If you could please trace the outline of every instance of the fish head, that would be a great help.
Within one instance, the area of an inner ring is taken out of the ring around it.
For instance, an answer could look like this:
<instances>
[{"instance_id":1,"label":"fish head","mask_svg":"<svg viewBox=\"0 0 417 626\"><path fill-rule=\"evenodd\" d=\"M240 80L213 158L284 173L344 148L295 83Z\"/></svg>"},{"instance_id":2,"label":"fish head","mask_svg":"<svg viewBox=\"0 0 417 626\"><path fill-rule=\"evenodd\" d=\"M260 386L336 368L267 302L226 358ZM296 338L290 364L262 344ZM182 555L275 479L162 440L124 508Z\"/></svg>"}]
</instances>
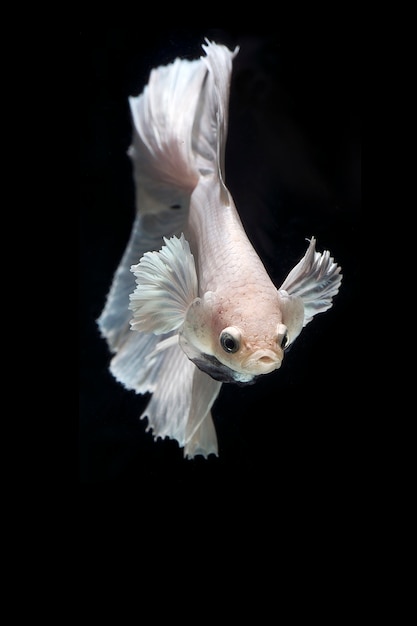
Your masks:
<instances>
[{"instance_id":1,"label":"fish head","mask_svg":"<svg viewBox=\"0 0 417 626\"><path fill-rule=\"evenodd\" d=\"M302 330L304 317L304 308L302 298L292 297L285 292L276 291L274 298L261 307L247 301L241 307L238 302L231 304L212 292L208 292L201 298L196 298L189 307L179 334L180 345L190 360L198 367L217 380L242 384L254 383L258 376L270 373L281 367L285 352Z\"/></svg>"}]
</instances>

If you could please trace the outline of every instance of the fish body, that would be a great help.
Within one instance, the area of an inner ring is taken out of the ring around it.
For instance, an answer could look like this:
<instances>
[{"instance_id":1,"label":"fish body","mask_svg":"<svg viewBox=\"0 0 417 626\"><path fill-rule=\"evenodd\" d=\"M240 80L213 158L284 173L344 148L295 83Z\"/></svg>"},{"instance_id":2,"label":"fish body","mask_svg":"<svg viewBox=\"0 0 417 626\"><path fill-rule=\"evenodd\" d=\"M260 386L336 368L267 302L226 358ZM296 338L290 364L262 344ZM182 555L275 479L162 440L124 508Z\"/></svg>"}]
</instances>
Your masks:
<instances>
[{"instance_id":1,"label":"fish body","mask_svg":"<svg viewBox=\"0 0 417 626\"><path fill-rule=\"evenodd\" d=\"M230 194L222 201L216 179L212 176L201 179L191 198L189 228L191 241L198 241L194 255L197 261L199 297L188 309L183 326L179 334L180 344L190 359L216 379L226 382L252 383L256 376L270 372L279 367L283 358L282 342L288 331L283 322L284 299L273 284L262 263L247 237ZM301 331L304 315L302 301L298 298L292 300L291 334L295 336ZM225 339L219 342L219 337L228 337L229 343ZM193 333L193 328L202 329ZM193 354L197 348L197 357ZM200 355L205 355L205 362Z\"/></svg>"},{"instance_id":2,"label":"fish body","mask_svg":"<svg viewBox=\"0 0 417 626\"><path fill-rule=\"evenodd\" d=\"M136 189L136 215L129 242L115 275L98 325L113 355L109 369L119 382L138 393L152 392L152 397L141 417L146 417L155 437L169 437L177 440L187 458L218 453L218 444L210 410L224 382L248 384L280 367L286 350L315 315L330 308L341 283L341 270L327 251L317 253L313 236L305 254L277 290L247 236L226 183L224 159L227 131L229 93L233 59L238 51L207 41L203 48L205 56L193 61L177 59L170 64L154 69L142 93L130 101L134 130L129 154L132 160Z\"/></svg>"}]
</instances>

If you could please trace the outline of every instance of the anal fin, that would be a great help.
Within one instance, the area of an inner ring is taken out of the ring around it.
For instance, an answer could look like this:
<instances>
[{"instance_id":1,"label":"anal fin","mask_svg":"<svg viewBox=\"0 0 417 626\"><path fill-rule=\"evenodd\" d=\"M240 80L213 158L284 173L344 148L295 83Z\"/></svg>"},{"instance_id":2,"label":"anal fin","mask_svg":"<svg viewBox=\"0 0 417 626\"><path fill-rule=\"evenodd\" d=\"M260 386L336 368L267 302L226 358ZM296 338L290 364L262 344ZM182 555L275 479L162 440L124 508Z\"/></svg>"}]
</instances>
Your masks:
<instances>
[{"instance_id":1,"label":"anal fin","mask_svg":"<svg viewBox=\"0 0 417 626\"><path fill-rule=\"evenodd\" d=\"M218 448L217 437L212 417L210 410L188 442L184 445L184 457L191 459L198 455L206 457L211 454L218 456Z\"/></svg>"}]
</instances>

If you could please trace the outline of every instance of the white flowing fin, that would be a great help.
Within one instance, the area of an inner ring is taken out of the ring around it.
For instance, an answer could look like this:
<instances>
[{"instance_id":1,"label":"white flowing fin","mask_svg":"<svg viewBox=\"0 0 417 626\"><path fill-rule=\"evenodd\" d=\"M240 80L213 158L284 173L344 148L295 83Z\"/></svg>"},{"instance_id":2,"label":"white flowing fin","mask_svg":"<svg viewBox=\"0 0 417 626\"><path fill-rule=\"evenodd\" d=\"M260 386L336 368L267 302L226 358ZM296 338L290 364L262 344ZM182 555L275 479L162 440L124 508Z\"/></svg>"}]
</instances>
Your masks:
<instances>
[{"instance_id":1,"label":"white flowing fin","mask_svg":"<svg viewBox=\"0 0 417 626\"><path fill-rule=\"evenodd\" d=\"M206 45L202 46L207 55L200 58L209 71L204 83L200 106L197 112L193 133L193 148L198 168L203 175L216 173L220 183L220 190L223 203L229 204L229 194L225 184L225 153L227 134L229 98L233 59L240 50L237 46L233 52L223 45L214 44L206 39Z\"/></svg>"},{"instance_id":2,"label":"white flowing fin","mask_svg":"<svg viewBox=\"0 0 417 626\"><path fill-rule=\"evenodd\" d=\"M312 237L308 248L304 256L299 262L291 271L281 286L280 289L292 296L297 296L302 299L304 306L304 321L303 326L310 322L316 314L324 312L332 306L333 297L338 293L342 278L341 271L341 267L335 263L333 257L330 256L330 252L326 250L322 253L316 252L315 247L316 239Z\"/></svg>"},{"instance_id":3,"label":"white flowing fin","mask_svg":"<svg viewBox=\"0 0 417 626\"><path fill-rule=\"evenodd\" d=\"M141 415L141 419L148 417L148 426L147 430L151 430L155 439L168 437L177 441L180 446L184 448L184 455L188 458L192 458L197 455L207 456L218 452L216 435L210 414L210 410L220 390L222 383L215 381L209 376L200 371L186 356L178 344L167 347L160 352L157 365L157 383L147 407Z\"/></svg>"},{"instance_id":4,"label":"white flowing fin","mask_svg":"<svg viewBox=\"0 0 417 626\"><path fill-rule=\"evenodd\" d=\"M221 389L222 383L214 379L196 367L194 372L191 405L188 418L185 436L187 443L194 438L193 446L196 447L199 442L194 436L198 430L208 414ZM208 434L208 431L203 430L200 434L204 436Z\"/></svg>"},{"instance_id":5,"label":"white flowing fin","mask_svg":"<svg viewBox=\"0 0 417 626\"><path fill-rule=\"evenodd\" d=\"M148 83L140 96L128 98L134 125L133 141L128 153L132 158L137 193L136 202L138 211L158 211L162 206L188 210L189 198L201 174L218 171L223 181L228 118L229 93L233 58L238 52L238 47L232 52L225 46L207 41L202 47L207 55L192 61L177 58L170 64L152 70Z\"/></svg>"},{"instance_id":6,"label":"white flowing fin","mask_svg":"<svg viewBox=\"0 0 417 626\"><path fill-rule=\"evenodd\" d=\"M174 237L165 240L165 244L159 252L148 252L144 254L137 265L133 265L131 269L135 276L137 285L135 290L130 296L130 303L129 307L133 312L133 318L130 324L133 330L163 334L177 329L183 322L187 308L197 296L198 292L197 276L194 259L188 243L182 234L180 238Z\"/></svg>"},{"instance_id":7,"label":"white flowing fin","mask_svg":"<svg viewBox=\"0 0 417 626\"><path fill-rule=\"evenodd\" d=\"M224 184L225 178L225 154L228 124L228 116L231 76L232 72L232 61L239 51L238 45L233 51L222 45L215 44L206 39L206 44L202 46L207 56L201 58L208 68L210 73L210 79L206 87L207 97L211 99L210 104L207 108L211 116L211 124L206 125L207 131L211 131L213 137L217 137L217 141L215 146L216 156L218 160L218 167L220 178Z\"/></svg>"},{"instance_id":8,"label":"white flowing fin","mask_svg":"<svg viewBox=\"0 0 417 626\"><path fill-rule=\"evenodd\" d=\"M110 365L110 370L115 379L128 389L143 394L147 392L152 392L156 389L159 377L159 371L163 362L163 353L157 350L158 343L161 339L152 333L141 333L130 330L125 341L112 359Z\"/></svg>"},{"instance_id":9,"label":"white flowing fin","mask_svg":"<svg viewBox=\"0 0 417 626\"><path fill-rule=\"evenodd\" d=\"M101 335L105 338L111 351L115 352L121 347L131 331L130 324L132 313L129 307L129 297L135 288L135 278L131 271L132 264L137 263L144 253L150 250L159 249L164 241L163 237L167 232L171 234L180 231L183 225L183 219L178 213L167 210L158 214L151 214L145 215L137 214L134 223L128 244L113 278L111 286L107 296L104 308L97 322Z\"/></svg>"},{"instance_id":10,"label":"white flowing fin","mask_svg":"<svg viewBox=\"0 0 417 626\"><path fill-rule=\"evenodd\" d=\"M146 408L141 415L141 419L148 417L148 430L152 430L155 439L159 437L163 438L167 437L177 440L181 448L185 443L185 434L192 394L192 384L195 366L186 356L178 344L168 348L160 353L158 368L158 379L151 398Z\"/></svg>"},{"instance_id":11,"label":"white flowing fin","mask_svg":"<svg viewBox=\"0 0 417 626\"><path fill-rule=\"evenodd\" d=\"M173 63L152 70L148 83L140 96L128 98L134 125L134 132L132 145L129 150L134 166L135 181L138 189L145 187L148 193L162 199L166 191L170 193L176 189L181 195L185 192L189 195L197 184L199 176L195 163L192 150L192 128L201 93L201 89L206 73L204 65L198 60L190 61L177 58ZM138 200L138 210L142 210L140 194Z\"/></svg>"},{"instance_id":12,"label":"white flowing fin","mask_svg":"<svg viewBox=\"0 0 417 626\"><path fill-rule=\"evenodd\" d=\"M190 439L184 446L184 457L191 459L198 455L203 455L206 459L210 453L218 456L218 445L216 433L210 410Z\"/></svg>"}]
</instances>

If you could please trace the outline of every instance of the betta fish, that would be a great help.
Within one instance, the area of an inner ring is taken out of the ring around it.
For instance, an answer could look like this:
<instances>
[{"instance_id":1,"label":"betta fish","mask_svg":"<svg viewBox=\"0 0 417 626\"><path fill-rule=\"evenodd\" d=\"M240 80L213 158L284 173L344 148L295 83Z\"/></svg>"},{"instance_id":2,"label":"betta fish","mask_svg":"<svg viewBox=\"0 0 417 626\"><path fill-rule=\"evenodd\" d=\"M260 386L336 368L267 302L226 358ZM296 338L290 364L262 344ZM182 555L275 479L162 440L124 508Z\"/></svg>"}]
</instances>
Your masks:
<instances>
[{"instance_id":1,"label":"betta fish","mask_svg":"<svg viewBox=\"0 0 417 626\"><path fill-rule=\"evenodd\" d=\"M129 241L115 274L102 312L96 323L111 352L110 372L123 386L140 394L153 394L140 418L146 418L155 439L168 437L177 441L186 457L218 455L218 443L211 411L223 383L249 384L281 367L285 353L314 316L329 309L341 283L341 269L327 251L317 253L315 237L311 237L305 254L290 272L279 288L275 286L247 236L225 180L225 151L228 122L228 109L233 60L239 51L206 40L202 47L205 55L193 60L177 58L169 64L152 69L147 84L139 96L129 98L133 129L133 136L128 152L131 159L135 185L135 217Z\"/></svg>"}]
</instances>

